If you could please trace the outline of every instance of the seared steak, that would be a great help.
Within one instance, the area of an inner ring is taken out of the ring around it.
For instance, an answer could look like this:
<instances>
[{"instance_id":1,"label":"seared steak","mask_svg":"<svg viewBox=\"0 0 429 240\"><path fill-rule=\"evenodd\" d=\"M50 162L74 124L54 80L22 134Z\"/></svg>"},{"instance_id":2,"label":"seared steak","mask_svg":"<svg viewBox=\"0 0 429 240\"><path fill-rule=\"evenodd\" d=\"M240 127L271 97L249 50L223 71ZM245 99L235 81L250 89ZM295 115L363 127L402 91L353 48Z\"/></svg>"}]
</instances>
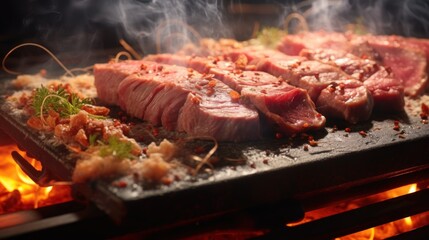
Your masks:
<instances>
[{"instance_id":1,"label":"seared steak","mask_svg":"<svg viewBox=\"0 0 429 240\"><path fill-rule=\"evenodd\" d=\"M244 141L260 139L260 125L258 112L251 107L243 105L231 98L230 94L232 90L226 85L210 77L183 67L165 65L147 61L128 61L120 63L100 64L97 67L98 74L94 77L99 78L108 74L112 76L106 80L98 79L98 88L106 88L117 89L118 104L130 115L146 120L155 125L161 125L170 130L184 131L190 135L204 137L209 136L221 141ZM110 79L119 79L125 75L123 69L129 69L125 67L117 67L122 64L135 66L139 63L140 70L124 78L120 83L106 81Z\"/></svg>"},{"instance_id":2,"label":"seared steak","mask_svg":"<svg viewBox=\"0 0 429 240\"><path fill-rule=\"evenodd\" d=\"M283 133L292 134L317 129L324 127L325 119L322 115L315 111L314 104L305 90L291 86L283 80L264 72L254 71L244 71L238 68L235 63L212 58L207 58L183 56L170 54L158 54L149 56L146 59L163 63L176 64L189 67L204 73L214 74L215 78L220 80L241 94L242 101L248 102L254 105L270 121L276 124Z\"/></svg>"},{"instance_id":3,"label":"seared steak","mask_svg":"<svg viewBox=\"0 0 429 240\"><path fill-rule=\"evenodd\" d=\"M348 74L357 79L364 82L364 86L368 88L372 95L374 100L374 108L380 111L388 112L389 111L399 111L403 110L405 104L404 97L404 91L402 81L401 79L394 78L394 75L390 73L382 66L370 59L363 59L341 50L325 49L303 49L300 53L300 55L309 59L316 60L333 65L338 67Z\"/></svg>"},{"instance_id":4,"label":"seared steak","mask_svg":"<svg viewBox=\"0 0 429 240\"><path fill-rule=\"evenodd\" d=\"M304 60L291 58L283 60L267 58L262 60L257 64L257 69L281 77L293 85L307 90L309 94L317 106L317 110L327 117L340 118L352 123L368 120L371 115L373 106L373 100L371 95L363 85L362 83L346 74L338 68L328 64L324 64L317 61ZM332 90L332 85L341 86L339 90Z\"/></svg>"},{"instance_id":5,"label":"seared steak","mask_svg":"<svg viewBox=\"0 0 429 240\"><path fill-rule=\"evenodd\" d=\"M429 48L427 42L416 39L409 39L391 36L380 36L368 35L360 36L349 33L343 34L344 33L326 32L321 31L319 32L311 32L285 36L278 46L278 50L291 55L297 55L304 49L329 49L340 50L351 53L363 59L371 58L383 66L390 69L394 73L394 77L400 79L404 86L405 94L414 97L420 95L425 89L428 84L427 69L427 56Z\"/></svg>"},{"instance_id":6,"label":"seared steak","mask_svg":"<svg viewBox=\"0 0 429 240\"><path fill-rule=\"evenodd\" d=\"M96 87L98 98L102 100L104 103L112 105L118 105L118 93L117 89L122 80L132 74L139 72L142 63L139 61L125 61L119 63L99 64L95 64L93 70L95 81L94 83Z\"/></svg>"}]
</instances>

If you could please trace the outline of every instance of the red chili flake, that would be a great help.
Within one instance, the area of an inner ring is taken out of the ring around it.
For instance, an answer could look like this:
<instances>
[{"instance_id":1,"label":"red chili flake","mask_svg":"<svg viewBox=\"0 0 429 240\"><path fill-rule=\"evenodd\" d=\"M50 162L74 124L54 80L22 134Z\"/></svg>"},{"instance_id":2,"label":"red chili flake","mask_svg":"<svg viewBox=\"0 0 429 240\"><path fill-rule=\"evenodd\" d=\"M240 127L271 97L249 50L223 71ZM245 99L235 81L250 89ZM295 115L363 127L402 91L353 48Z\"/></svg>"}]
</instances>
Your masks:
<instances>
[{"instance_id":1,"label":"red chili flake","mask_svg":"<svg viewBox=\"0 0 429 240\"><path fill-rule=\"evenodd\" d=\"M304 128L308 128L310 125L308 123L304 123L303 126Z\"/></svg>"},{"instance_id":2,"label":"red chili flake","mask_svg":"<svg viewBox=\"0 0 429 240\"><path fill-rule=\"evenodd\" d=\"M112 183L113 185L113 186L121 188L123 188L127 187L127 183L124 181L117 181Z\"/></svg>"},{"instance_id":3,"label":"red chili flake","mask_svg":"<svg viewBox=\"0 0 429 240\"><path fill-rule=\"evenodd\" d=\"M115 119L113 119L113 126L115 127L117 127L122 124L121 123L119 120Z\"/></svg>"},{"instance_id":4,"label":"red chili flake","mask_svg":"<svg viewBox=\"0 0 429 240\"><path fill-rule=\"evenodd\" d=\"M208 84L208 87L213 88L216 86L217 82L217 81L213 79L214 80L210 80Z\"/></svg>"},{"instance_id":5,"label":"red chili flake","mask_svg":"<svg viewBox=\"0 0 429 240\"><path fill-rule=\"evenodd\" d=\"M260 91L261 93L266 94L268 92L264 89Z\"/></svg>"},{"instance_id":6,"label":"red chili flake","mask_svg":"<svg viewBox=\"0 0 429 240\"><path fill-rule=\"evenodd\" d=\"M146 155L147 154L147 150L148 150L146 147L142 149L142 153Z\"/></svg>"},{"instance_id":7,"label":"red chili flake","mask_svg":"<svg viewBox=\"0 0 429 240\"><path fill-rule=\"evenodd\" d=\"M143 64L141 64L140 67L141 70L146 70L147 69L147 65Z\"/></svg>"},{"instance_id":8,"label":"red chili flake","mask_svg":"<svg viewBox=\"0 0 429 240\"><path fill-rule=\"evenodd\" d=\"M46 77L47 73L47 70L45 69L41 69L39 72L39 73L42 77Z\"/></svg>"},{"instance_id":9,"label":"red chili flake","mask_svg":"<svg viewBox=\"0 0 429 240\"><path fill-rule=\"evenodd\" d=\"M250 167L255 169L256 168L256 164L252 162L250 165Z\"/></svg>"},{"instance_id":10,"label":"red chili flake","mask_svg":"<svg viewBox=\"0 0 429 240\"><path fill-rule=\"evenodd\" d=\"M162 71L163 70L163 66L162 65L158 65L157 68L158 71Z\"/></svg>"},{"instance_id":11,"label":"red chili flake","mask_svg":"<svg viewBox=\"0 0 429 240\"><path fill-rule=\"evenodd\" d=\"M276 133L275 136L276 139L282 139L283 138L283 134L281 133Z\"/></svg>"},{"instance_id":12,"label":"red chili flake","mask_svg":"<svg viewBox=\"0 0 429 240\"><path fill-rule=\"evenodd\" d=\"M263 162L264 164L268 164L268 159L264 159Z\"/></svg>"},{"instance_id":13,"label":"red chili flake","mask_svg":"<svg viewBox=\"0 0 429 240\"><path fill-rule=\"evenodd\" d=\"M322 116L322 114L318 113L316 115L317 118L321 118Z\"/></svg>"},{"instance_id":14,"label":"red chili flake","mask_svg":"<svg viewBox=\"0 0 429 240\"><path fill-rule=\"evenodd\" d=\"M309 145L313 147L318 146L318 142L313 139L312 139L308 141Z\"/></svg>"},{"instance_id":15,"label":"red chili flake","mask_svg":"<svg viewBox=\"0 0 429 240\"><path fill-rule=\"evenodd\" d=\"M169 185L173 183L173 179L170 177L163 177L161 180L161 182L165 185Z\"/></svg>"},{"instance_id":16,"label":"red chili flake","mask_svg":"<svg viewBox=\"0 0 429 240\"><path fill-rule=\"evenodd\" d=\"M347 128L349 127L345 128L345 132L351 133L349 132L351 132L351 128Z\"/></svg>"},{"instance_id":17,"label":"red chili flake","mask_svg":"<svg viewBox=\"0 0 429 240\"><path fill-rule=\"evenodd\" d=\"M192 103L197 104L199 104L201 102L200 98L199 98L195 96L191 98Z\"/></svg>"},{"instance_id":18,"label":"red chili flake","mask_svg":"<svg viewBox=\"0 0 429 240\"><path fill-rule=\"evenodd\" d=\"M394 124L393 130L398 131L400 130L400 127L399 122L400 121L396 120L395 119Z\"/></svg>"},{"instance_id":19,"label":"red chili flake","mask_svg":"<svg viewBox=\"0 0 429 240\"><path fill-rule=\"evenodd\" d=\"M237 92L233 90L232 91L231 90L229 94L230 96L232 101L234 102L238 102L238 101L240 98L240 94Z\"/></svg>"},{"instance_id":20,"label":"red chili flake","mask_svg":"<svg viewBox=\"0 0 429 240\"><path fill-rule=\"evenodd\" d=\"M215 92L213 88L210 88L206 90L207 97L208 96L212 96Z\"/></svg>"},{"instance_id":21,"label":"red chili flake","mask_svg":"<svg viewBox=\"0 0 429 240\"><path fill-rule=\"evenodd\" d=\"M421 111L420 116L422 120L427 120L429 116L429 107L424 103L422 103L421 106Z\"/></svg>"},{"instance_id":22,"label":"red chili flake","mask_svg":"<svg viewBox=\"0 0 429 240\"><path fill-rule=\"evenodd\" d=\"M308 151L309 149L308 145L306 143L304 146L304 151Z\"/></svg>"},{"instance_id":23,"label":"red chili flake","mask_svg":"<svg viewBox=\"0 0 429 240\"><path fill-rule=\"evenodd\" d=\"M366 137L367 135L367 133L366 132L362 130L363 131L359 131L359 133L362 137Z\"/></svg>"},{"instance_id":24,"label":"red chili flake","mask_svg":"<svg viewBox=\"0 0 429 240\"><path fill-rule=\"evenodd\" d=\"M152 135L156 137L159 135L159 129L155 128L152 130Z\"/></svg>"}]
</instances>

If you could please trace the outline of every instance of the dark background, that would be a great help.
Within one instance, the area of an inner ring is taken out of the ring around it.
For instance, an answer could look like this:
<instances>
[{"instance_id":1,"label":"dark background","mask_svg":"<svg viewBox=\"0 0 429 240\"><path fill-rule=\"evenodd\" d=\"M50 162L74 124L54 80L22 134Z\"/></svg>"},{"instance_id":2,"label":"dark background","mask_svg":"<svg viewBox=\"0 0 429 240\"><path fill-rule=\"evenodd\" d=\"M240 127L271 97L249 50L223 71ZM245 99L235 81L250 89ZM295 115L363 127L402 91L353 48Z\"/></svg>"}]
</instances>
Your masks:
<instances>
[{"instance_id":1,"label":"dark background","mask_svg":"<svg viewBox=\"0 0 429 240\"><path fill-rule=\"evenodd\" d=\"M43 44L73 67L90 65L97 61L105 61L121 48L118 39L124 39L142 54L154 53L154 29L166 18L170 18L173 23L177 17L193 27L205 37L232 37L242 40L250 38L256 21L262 26L273 26L280 27L286 15L295 11L303 13L313 5L313 10L307 13L313 30L324 28L331 30L342 31L346 23L358 21L366 26L368 31L378 34L396 34L415 37L428 37L429 29L429 1L417 0L397 1L393 0L365 1L257 1L253 0L231 1L222 0L190 1L167 1L135 0L131 1L101 0L65 0L61 1L47 0L24 0L20 1L2 1L0 13L0 53L1 59L12 47L24 42L33 42ZM27 48L15 52L12 58L20 60L7 63L18 66L31 64L35 61L48 61L49 57L40 50ZM237 7L240 2L245 8Z\"/></svg>"}]
</instances>

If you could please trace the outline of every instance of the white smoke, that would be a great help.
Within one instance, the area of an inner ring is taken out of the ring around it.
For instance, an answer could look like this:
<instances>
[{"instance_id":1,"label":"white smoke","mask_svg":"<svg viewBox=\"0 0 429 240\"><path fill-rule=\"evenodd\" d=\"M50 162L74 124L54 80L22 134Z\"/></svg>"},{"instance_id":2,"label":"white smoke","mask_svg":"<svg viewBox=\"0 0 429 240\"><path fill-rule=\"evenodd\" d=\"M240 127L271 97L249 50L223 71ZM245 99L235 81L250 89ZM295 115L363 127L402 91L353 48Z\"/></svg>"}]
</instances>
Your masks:
<instances>
[{"instance_id":1,"label":"white smoke","mask_svg":"<svg viewBox=\"0 0 429 240\"><path fill-rule=\"evenodd\" d=\"M121 0L106 4L102 4L95 14L92 21L102 23L110 23L116 30L116 32L120 38L124 38L133 43L138 45L140 50L144 53L151 52L158 44L162 51L173 51L182 46L184 42L195 41L201 36L217 36L227 34L227 29L223 27L221 5L217 0L193 1L187 1L173 0L169 1L157 0L149 1L129 0Z\"/></svg>"},{"instance_id":2,"label":"white smoke","mask_svg":"<svg viewBox=\"0 0 429 240\"><path fill-rule=\"evenodd\" d=\"M331 31L345 31L348 24L360 24L365 27L368 32L375 34L396 34L410 36L427 37L429 33L429 1L423 0L406 0L402 1L382 0L376 0L372 1L368 0L356 1L350 0L346 1L338 0L313 0L311 4L310 8L302 11L308 19L311 30L318 30L323 29Z\"/></svg>"}]
</instances>

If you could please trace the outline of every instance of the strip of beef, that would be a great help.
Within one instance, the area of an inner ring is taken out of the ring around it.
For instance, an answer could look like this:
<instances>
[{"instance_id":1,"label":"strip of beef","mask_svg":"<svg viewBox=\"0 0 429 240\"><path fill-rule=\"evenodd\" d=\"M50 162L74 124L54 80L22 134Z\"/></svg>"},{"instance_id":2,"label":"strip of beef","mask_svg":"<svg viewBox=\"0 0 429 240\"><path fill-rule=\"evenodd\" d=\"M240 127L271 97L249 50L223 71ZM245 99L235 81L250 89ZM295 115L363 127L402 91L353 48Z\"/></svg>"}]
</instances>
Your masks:
<instances>
[{"instance_id":1,"label":"strip of beef","mask_svg":"<svg viewBox=\"0 0 429 240\"><path fill-rule=\"evenodd\" d=\"M343 119L351 123L356 123L362 121L368 120L371 115L374 104L371 93L366 89L360 81L354 79L336 67L328 64L324 64L317 61L305 60L290 57L290 59L275 59L269 58L261 59L257 65L257 69L271 74L275 76L281 77L291 84L301 88L306 89L313 100L316 104L317 110L325 116ZM331 84L340 86L339 90L332 91ZM336 101L330 101L331 99Z\"/></svg>"},{"instance_id":2,"label":"strip of beef","mask_svg":"<svg viewBox=\"0 0 429 240\"><path fill-rule=\"evenodd\" d=\"M345 80L330 83L328 86L321 91L316 103L318 111L322 113L329 113L330 117L345 119L349 122L356 123L360 121L369 119L372 113L373 103L372 96L366 87L361 82L354 80Z\"/></svg>"},{"instance_id":3,"label":"strip of beef","mask_svg":"<svg viewBox=\"0 0 429 240\"><path fill-rule=\"evenodd\" d=\"M364 84L372 94L374 101L374 108L380 111L388 112L389 111L399 111L403 110L405 104L404 97L404 91L402 81L394 78L393 74L389 73L386 69L370 59L363 59L341 50L325 49L303 49L299 55L312 60L316 60L336 66L343 70L346 73L359 80L364 82Z\"/></svg>"},{"instance_id":4,"label":"strip of beef","mask_svg":"<svg viewBox=\"0 0 429 240\"><path fill-rule=\"evenodd\" d=\"M125 74L118 68L117 64L134 65L139 64L139 71L128 76L120 82L117 88L118 103L128 114L145 120L155 125L162 125L165 129L183 131L192 136L210 136L220 141L246 141L260 139L260 125L258 112L252 108L234 101L230 95L231 89L226 85L213 79L183 67L173 66L146 61L129 61L116 64L99 64L96 79L107 75L105 74L116 75L106 79L98 79L99 82L103 82L103 87L114 88L117 83L107 81L112 78L117 80Z\"/></svg>"},{"instance_id":5,"label":"strip of beef","mask_svg":"<svg viewBox=\"0 0 429 240\"><path fill-rule=\"evenodd\" d=\"M214 74L215 78L220 80L241 94L241 100L252 104L265 115L266 118L277 125L283 133L292 134L317 129L323 128L326 120L320 113L316 112L314 104L305 90L294 87L288 84L284 81L264 72L252 71L243 71L237 67L235 63L221 60L217 58L206 58L183 56L168 54L159 54L146 57L150 60L170 64L176 64L188 67L204 73Z\"/></svg>"},{"instance_id":6,"label":"strip of beef","mask_svg":"<svg viewBox=\"0 0 429 240\"><path fill-rule=\"evenodd\" d=\"M405 92L408 96L415 97L423 93L428 85L427 66L427 62L425 52L415 47L415 45L410 44L406 41L395 41L391 38L384 36L374 36L372 35L358 36L350 36L351 42L355 47L367 43L370 47L374 49L377 54L376 59L379 58L381 65L389 67L396 77L402 80Z\"/></svg>"},{"instance_id":7,"label":"strip of beef","mask_svg":"<svg viewBox=\"0 0 429 240\"><path fill-rule=\"evenodd\" d=\"M117 89L121 81L130 75L136 73L140 71L142 62L140 61L126 61L118 63L100 64L95 64L93 72L95 78L94 82L97 92L98 98L102 100L105 104L116 105L118 104L118 93Z\"/></svg>"},{"instance_id":8,"label":"strip of beef","mask_svg":"<svg viewBox=\"0 0 429 240\"><path fill-rule=\"evenodd\" d=\"M298 55L302 49L316 49L325 48L337 50L342 50L353 54L361 58L371 58L386 68L390 68L394 75L403 82L405 94L413 97L417 96L423 92L428 84L427 69L427 62L425 52L416 46L425 44L424 42L414 41L412 38L410 41L400 40L386 36L378 36L368 35L360 36L349 33L345 33L325 32L321 31L319 32L311 32L285 36L278 46L278 50L291 55Z\"/></svg>"},{"instance_id":9,"label":"strip of beef","mask_svg":"<svg viewBox=\"0 0 429 240\"><path fill-rule=\"evenodd\" d=\"M322 48L329 49L337 49L344 50L349 48L350 44L347 37L341 33L331 32L319 31L317 32L302 32L297 34L291 35L286 35L277 46L278 50L288 55L296 56L304 49Z\"/></svg>"},{"instance_id":10,"label":"strip of beef","mask_svg":"<svg viewBox=\"0 0 429 240\"><path fill-rule=\"evenodd\" d=\"M304 89L294 87L288 84L282 79L277 78L265 72L253 71L232 71L219 68L212 68L210 72L230 86L240 91L242 97L248 100L270 120L278 125L284 133L291 134L317 129L323 128L326 120L320 113L315 110L315 106L308 94Z\"/></svg>"}]
</instances>

